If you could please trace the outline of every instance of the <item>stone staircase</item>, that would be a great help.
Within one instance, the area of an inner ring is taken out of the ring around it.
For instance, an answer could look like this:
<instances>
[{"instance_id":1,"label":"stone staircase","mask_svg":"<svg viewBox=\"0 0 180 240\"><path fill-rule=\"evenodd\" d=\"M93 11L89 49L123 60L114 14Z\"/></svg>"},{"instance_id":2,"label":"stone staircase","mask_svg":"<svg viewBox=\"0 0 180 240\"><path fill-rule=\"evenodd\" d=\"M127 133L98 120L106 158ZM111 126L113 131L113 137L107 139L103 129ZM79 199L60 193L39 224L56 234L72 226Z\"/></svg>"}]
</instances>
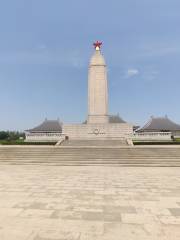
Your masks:
<instances>
[{"instance_id":1,"label":"stone staircase","mask_svg":"<svg viewBox=\"0 0 180 240\"><path fill-rule=\"evenodd\" d=\"M99 147L99 146L103 147L108 146L108 147L112 146L111 147L117 146L121 147L119 146L128 146L127 140L123 139L117 140L110 139L112 140L66 140L61 143L61 146L69 146L74 147L72 146L77 147L75 146L84 147Z\"/></svg>"},{"instance_id":2,"label":"stone staircase","mask_svg":"<svg viewBox=\"0 0 180 240\"><path fill-rule=\"evenodd\" d=\"M0 164L27 165L46 165L69 166L153 166L180 167L180 147L120 147L122 148L116 147L66 147L44 146L0 146Z\"/></svg>"}]
</instances>

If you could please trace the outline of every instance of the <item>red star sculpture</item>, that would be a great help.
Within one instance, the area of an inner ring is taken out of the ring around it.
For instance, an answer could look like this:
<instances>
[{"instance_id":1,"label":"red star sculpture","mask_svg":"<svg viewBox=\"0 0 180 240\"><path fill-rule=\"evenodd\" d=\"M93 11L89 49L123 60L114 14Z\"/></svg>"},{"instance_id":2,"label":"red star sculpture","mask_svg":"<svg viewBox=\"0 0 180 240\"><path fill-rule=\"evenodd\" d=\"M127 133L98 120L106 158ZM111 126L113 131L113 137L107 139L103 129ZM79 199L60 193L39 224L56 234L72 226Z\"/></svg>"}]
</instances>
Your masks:
<instances>
[{"instance_id":1,"label":"red star sculpture","mask_svg":"<svg viewBox=\"0 0 180 240\"><path fill-rule=\"evenodd\" d=\"M95 49L98 48L100 49L102 44L103 43L98 41L93 44Z\"/></svg>"}]
</instances>

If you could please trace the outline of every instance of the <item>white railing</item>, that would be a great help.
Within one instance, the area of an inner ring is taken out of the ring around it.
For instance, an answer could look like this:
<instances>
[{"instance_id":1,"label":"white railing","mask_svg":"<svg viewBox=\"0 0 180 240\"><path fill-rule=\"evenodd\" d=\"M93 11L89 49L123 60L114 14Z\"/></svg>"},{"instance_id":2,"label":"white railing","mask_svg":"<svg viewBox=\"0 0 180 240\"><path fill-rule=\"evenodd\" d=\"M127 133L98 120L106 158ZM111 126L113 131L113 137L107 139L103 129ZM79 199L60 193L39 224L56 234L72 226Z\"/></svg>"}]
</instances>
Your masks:
<instances>
[{"instance_id":1,"label":"white railing","mask_svg":"<svg viewBox=\"0 0 180 240\"><path fill-rule=\"evenodd\" d=\"M28 142L45 142L45 141L49 142L56 141L54 142L58 141L65 139L65 135L60 133L26 133L26 137L25 141Z\"/></svg>"},{"instance_id":2,"label":"white railing","mask_svg":"<svg viewBox=\"0 0 180 240\"><path fill-rule=\"evenodd\" d=\"M170 132L144 132L140 133L134 133L132 138L134 139L132 140L143 141L166 141L171 140L172 133Z\"/></svg>"}]
</instances>

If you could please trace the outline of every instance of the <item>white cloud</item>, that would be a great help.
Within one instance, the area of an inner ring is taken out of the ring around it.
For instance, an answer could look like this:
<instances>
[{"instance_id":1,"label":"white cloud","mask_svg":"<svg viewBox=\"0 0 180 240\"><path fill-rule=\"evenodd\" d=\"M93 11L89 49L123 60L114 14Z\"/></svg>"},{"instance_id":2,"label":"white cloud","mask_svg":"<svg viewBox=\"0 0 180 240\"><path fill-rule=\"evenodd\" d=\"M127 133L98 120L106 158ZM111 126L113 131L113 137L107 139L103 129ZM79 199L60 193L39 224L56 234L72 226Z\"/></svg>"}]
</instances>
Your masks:
<instances>
[{"instance_id":1,"label":"white cloud","mask_svg":"<svg viewBox=\"0 0 180 240\"><path fill-rule=\"evenodd\" d=\"M127 78L130 78L134 76L139 75L139 70L137 69L128 69L126 75Z\"/></svg>"}]
</instances>

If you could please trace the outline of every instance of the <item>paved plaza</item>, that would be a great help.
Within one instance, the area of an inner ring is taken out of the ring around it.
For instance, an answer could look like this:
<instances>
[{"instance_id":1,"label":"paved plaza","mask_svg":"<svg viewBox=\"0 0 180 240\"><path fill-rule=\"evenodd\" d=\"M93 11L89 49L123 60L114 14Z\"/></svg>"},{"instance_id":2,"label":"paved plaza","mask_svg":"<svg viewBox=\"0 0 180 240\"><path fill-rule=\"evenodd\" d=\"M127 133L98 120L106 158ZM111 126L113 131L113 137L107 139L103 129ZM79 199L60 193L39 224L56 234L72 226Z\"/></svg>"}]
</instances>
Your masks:
<instances>
[{"instance_id":1,"label":"paved plaza","mask_svg":"<svg viewBox=\"0 0 180 240\"><path fill-rule=\"evenodd\" d=\"M180 240L180 168L149 168L101 167L67 167L45 166L17 166L5 165L0 167L0 240L118 240L122 239L129 240L157 240Z\"/></svg>"}]
</instances>

